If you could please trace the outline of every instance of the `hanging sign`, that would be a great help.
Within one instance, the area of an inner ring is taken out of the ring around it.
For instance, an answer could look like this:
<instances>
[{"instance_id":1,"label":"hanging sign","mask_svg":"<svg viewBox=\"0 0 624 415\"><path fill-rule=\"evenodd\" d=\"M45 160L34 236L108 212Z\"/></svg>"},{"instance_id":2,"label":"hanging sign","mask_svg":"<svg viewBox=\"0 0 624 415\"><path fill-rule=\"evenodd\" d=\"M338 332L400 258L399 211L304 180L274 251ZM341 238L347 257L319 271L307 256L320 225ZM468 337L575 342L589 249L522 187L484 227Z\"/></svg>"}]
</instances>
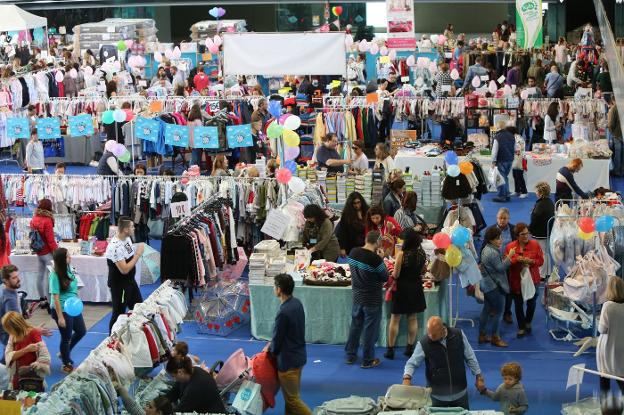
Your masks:
<instances>
[{"instance_id":1,"label":"hanging sign","mask_svg":"<svg viewBox=\"0 0 624 415\"><path fill-rule=\"evenodd\" d=\"M543 44L542 9L542 0L516 0L516 16L517 38L516 42L519 49L541 48Z\"/></svg>"},{"instance_id":2,"label":"hanging sign","mask_svg":"<svg viewBox=\"0 0 624 415\"><path fill-rule=\"evenodd\" d=\"M75 116L69 116L68 121L69 133L70 137L90 136L94 134L93 121L92 116L88 114L83 114Z\"/></svg>"},{"instance_id":3,"label":"hanging sign","mask_svg":"<svg viewBox=\"0 0 624 415\"><path fill-rule=\"evenodd\" d=\"M193 130L194 143L193 141L194 148L217 149L219 148L219 144L218 127L212 126L205 127L201 126L196 126Z\"/></svg>"},{"instance_id":4,"label":"hanging sign","mask_svg":"<svg viewBox=\"0 0 624 415\"><path fill-rule=\"evenodd\" d=\"M180 147L188 147L189 143L189 130L188 126L177 125L171 124L166 124L165 131L165 144Z\"/></svg>"},{"instance_id":5,"label":"hanging sign","mask_svg":"<svg viewBox=\"0 0 624 415\"><path fill-rule=\"evenodd\" d=\"M187 201L174 202L170 204L171 217L175 218L189 216L191 212L190 204L190 200L185 200Z\"/></svg>"},{"instance_id":6,"label":"hanging sign","mask_svg":"<svg viewBox=\"0 0 624 415\"><path fill-rule=\"evenodd\" d=\"M405 0L401 1L391 0L386 0L387 20L387 40L386 44L389 49L402 50L410 50L412 51L416 49L416 40L414 30L414 11L413 0Z\"/></svg>"},{"instance_id":7,"label":"hanging sign","mask_svg":"<svg viewBox=\"0 0 624 415\"><path fill-rule=\"evenodd\" d=\"M135 124L135 136L140 139L152 142L157 142L159 135L159 129L160 123L155 120L142 117L137 117Z\"/></svg>"},{"instance_id":8,"label":"hanging sign","mask_svg":"<svg viewBox=\"0 0 624 415\"><path fill-rule=\"evenodd\" d=\"M7 138L12 139L20 139L18 138L26 139L30 139L30 128L29 119L26 117L11 117L7 119Z\"/></svg>"},{"instance_id":9,"label":"hanging sign","mask_svg":"<svg viewBox=\"0 0 624 415\"><path fill-rule=\"evenodd\" d=\"M60 119L58 118L48 117L50 118L38 118L36 121L37 133L40 140L49 140L54 139L61 138L60 123Z\"/></svg>"},{"instance_id":10,"label":"hanging sign","mask_svg":"<svg viewBox=\"0 0 624 415\"><path fill-rule=\"evenodd\" d=\"M226 126L226 135L229 148L248 147L253 146L253 142L251 130L251 124L242 124L244 125Z\"/></svg>"}]
</instances>

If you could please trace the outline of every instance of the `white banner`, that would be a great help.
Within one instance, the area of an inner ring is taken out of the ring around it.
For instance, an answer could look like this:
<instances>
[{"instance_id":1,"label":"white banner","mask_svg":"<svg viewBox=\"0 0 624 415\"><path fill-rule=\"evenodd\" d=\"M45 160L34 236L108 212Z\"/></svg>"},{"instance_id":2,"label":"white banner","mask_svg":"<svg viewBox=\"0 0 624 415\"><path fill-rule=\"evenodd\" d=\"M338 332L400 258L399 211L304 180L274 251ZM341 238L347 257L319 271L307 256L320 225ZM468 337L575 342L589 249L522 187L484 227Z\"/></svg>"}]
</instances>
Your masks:
<instances>
[{"instance_id":1,"label":"white banner","mask_svg":"<svg viewBox=\"0 0 624 415\"><path fill-rule=\"evenodd\" d=\"M223 38L224 74L229 75L258 75L271 76L294 75L346 75L346 57L345 34L341 32L335 33L224 33Z\"/></svg>"}]
</instances>

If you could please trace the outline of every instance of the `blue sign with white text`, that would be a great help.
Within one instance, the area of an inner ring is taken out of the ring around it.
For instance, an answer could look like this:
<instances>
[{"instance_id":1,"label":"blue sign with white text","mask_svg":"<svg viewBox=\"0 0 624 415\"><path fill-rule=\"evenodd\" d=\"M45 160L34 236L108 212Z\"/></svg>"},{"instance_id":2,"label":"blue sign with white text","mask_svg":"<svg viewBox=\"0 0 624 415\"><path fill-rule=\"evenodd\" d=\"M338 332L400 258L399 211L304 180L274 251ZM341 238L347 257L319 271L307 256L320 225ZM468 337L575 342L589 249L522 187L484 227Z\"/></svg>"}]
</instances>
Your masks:
<instances>
[{"instance_id":1,"label":"blue sign with white text","mask_svg":"<svg viewBox=\"0 0 624 415\"><path fill-rule=\"evenodd\" d=\"M142 117L137 117L135 123L135 136L140 139L152 142L158 142L160 123L155 120Z\"/></svg>"},{"instance_id":2,"label":"blue sign with white text","mask_svg":"<svg viewBox=\"0 0 624 415\"><path fill-rule=\"evenodd\" d=\"M219 148L219 144L218 127L212 126L205 127L203 126L198 126L193 129L194 144L194 148L217 149Z\"/></svg>"},{"instance_id":3,"label":"blue sign with white text","mask_svg":"<svg viewBox=\"0 0 624 415\"><path fill-rule=\"evenodd\" d=\"M30 130L29 119L26 117L11 117L7 119L7 138L12 139L20 139L18 138L26 139L30 139Z\"/></svg>"},{"instance_id":4,"label":"blue sign with white text","mask_svg":"<svg viewBox=\"0 0 624 415\"><path fill-rule=\"evenodd\" d=\"M244 125L226 126L226 135L229 148L248 147L253 146L253 142L251 130L251 124L242 124Z\"/></svg>"},{"instance_id":5,"label":"blue sign with white text","mask_svg":"<svg viewBox=\"0 0 624 415\"><path fill-rule=\"evenodd\" d=\"M94 132L92 116L88 114L83 114L75 116L69 116L68 119L69 134L71 137L90 136L94 134Z\"/></svg>"},{"instance_id":6,"label":"blue sign with white text","mask_svg":"<svg viewBox=\"0 0 624 415\"><path fill-rule=\"evenodd\" d=\"M171 124L167 124L165 128L165 144L180 147L188 147L189 143L189 127L180 125Z\"/></svg>"},{"instance_id":7,"label":"blue sign with white text","mask_svg":"<svg viewBox=\"0 0 624 415\"><path fill-rule=\"evenodd\" d=\"M36 121L37 133L40 140L49 140L54 139L61 138L60 119L53 117L47 118L38 118Z\"/></svg>"}]
</instances>

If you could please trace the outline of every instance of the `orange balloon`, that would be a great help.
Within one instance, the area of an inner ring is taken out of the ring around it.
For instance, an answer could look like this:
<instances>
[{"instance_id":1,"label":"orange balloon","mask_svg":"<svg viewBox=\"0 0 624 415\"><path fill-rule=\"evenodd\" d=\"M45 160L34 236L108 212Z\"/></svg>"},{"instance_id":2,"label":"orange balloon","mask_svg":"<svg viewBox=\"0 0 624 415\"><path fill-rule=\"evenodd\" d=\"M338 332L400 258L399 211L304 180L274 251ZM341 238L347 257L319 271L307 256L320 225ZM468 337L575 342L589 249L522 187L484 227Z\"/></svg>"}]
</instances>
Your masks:
<instances>
[{"instance_id":1,"label":"orange balloon","mask_svg":"<svg viewBox=\"0 0 624 415\"><path fill-rule=\"evenodd\" d=\"M163 102L161 101L152 101L149 106L149 110L152 112L156 113L164 111L163 110Z\"/></svg>"},{"instance_id":2,"label":"orange balloon","mask_svg":"<svg viewBox=\"0 0 624 415\"><path fill-rule=\"evenodd\" d=\"M465 161L459 163L460 171L462 174L467 175L473 172L474 168L471 162Z\"/></svg>"}]
</instances>

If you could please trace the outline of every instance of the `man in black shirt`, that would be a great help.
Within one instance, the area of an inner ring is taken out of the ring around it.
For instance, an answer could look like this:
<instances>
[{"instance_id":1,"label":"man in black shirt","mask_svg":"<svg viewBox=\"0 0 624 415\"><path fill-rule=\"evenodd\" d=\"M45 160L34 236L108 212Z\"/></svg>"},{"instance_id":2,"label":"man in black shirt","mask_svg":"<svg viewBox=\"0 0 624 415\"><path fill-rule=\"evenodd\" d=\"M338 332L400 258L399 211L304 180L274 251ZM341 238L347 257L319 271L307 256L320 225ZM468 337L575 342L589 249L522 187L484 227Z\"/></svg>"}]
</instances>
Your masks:
<instances>
[{"instance_id":1,"label":"man in black shirt","mask_svg":"<svg viewBox=\"0 0 624 415\"><path fill-rule=\"evenodd\" d=\"M353 299L352 312L352 321L348 340L345 347L347 358L346 363L351 364L355 362L362 332L364 330L363 349L363 359L362 368L370 368L380 365L380 360L374 356L375 344L379 335L383 304L382 295L382 287L389 277L383 260L377 253L379 247L380 233L376 231L372 231L367 234L364 247L358 248L353 248L349 254L348 261L351 271Z\"/></svg>"},{"instance_id":2,"label":"man in black shirt","mask_svg":"<svg viewBox=\"0 0 624 415\"><path fill-rule=\"evenodd\" d=\"M166 371L177 381L167 395L167 398L174 404L173 408L174 412L226 413L225 407L220 395L215 381L212 375L198 367L194 367L191 359L187 356L175 356L167 362Z\"/></svg>"},{"instance_id":3,"label":"man in black shirt","mask_svg":"<svg viewBox=\"0 0 624 415\"><path fill-rule=\"evenodd\" d=\"M276 296L280 299L281 305L275 320L272 340L268 346L268 351L277 358L278 376L285 403L285 415L313 415L310 410L300 397L300 386L302 369L307 360L305 340L305 314L302 303L292 295L294 290L294 282L291 276L287 274L279 274L274 279L275 283L274 290Z\"/></svg>"}]
</instances>

